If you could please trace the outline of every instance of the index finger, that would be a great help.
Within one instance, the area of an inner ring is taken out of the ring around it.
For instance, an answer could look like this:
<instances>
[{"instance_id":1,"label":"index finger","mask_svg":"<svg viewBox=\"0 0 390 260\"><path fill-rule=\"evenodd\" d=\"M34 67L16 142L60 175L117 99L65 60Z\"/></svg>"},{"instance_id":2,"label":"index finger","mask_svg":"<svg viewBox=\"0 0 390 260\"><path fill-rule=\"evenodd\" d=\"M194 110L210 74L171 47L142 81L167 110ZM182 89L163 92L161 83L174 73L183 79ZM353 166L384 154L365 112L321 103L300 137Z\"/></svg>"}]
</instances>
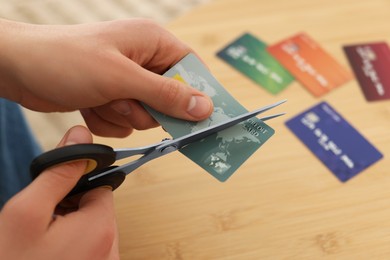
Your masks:
<instances>
[{"instance_id":1,"label":"index finger","mask_svg":"<svg viewBox=\"0 0 390 260\"><path fill-rule=\"evenodd\" d=\"M113 194L110 188L100 187L87 192L83 195L79 203L79 209L66 216L66 221L61 222L67 225L67 229L76 234L81 230L83 231L78 235L78 239L83 239L88 242L89 246L95 249L97 255L105 255L112 251L113 246L116 241L116 225ZM81 243L75 244L75 252L79 246L81 250L85 250L85 246Z\"/></svg>"}]
</instances>

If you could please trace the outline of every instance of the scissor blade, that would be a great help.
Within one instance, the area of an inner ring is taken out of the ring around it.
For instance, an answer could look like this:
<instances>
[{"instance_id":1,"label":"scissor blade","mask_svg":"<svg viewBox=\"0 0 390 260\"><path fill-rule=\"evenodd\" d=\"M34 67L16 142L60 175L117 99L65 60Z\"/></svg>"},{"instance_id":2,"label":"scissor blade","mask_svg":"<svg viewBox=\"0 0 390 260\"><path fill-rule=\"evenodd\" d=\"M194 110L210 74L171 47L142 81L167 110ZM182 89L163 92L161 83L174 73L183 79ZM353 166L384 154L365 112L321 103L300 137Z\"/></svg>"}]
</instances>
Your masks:
<instances>
[{"instance_id":1,"label":"scissor blade","mask_svg":"<svg viewBox=\"0 0 390 260\"><path fill-rule=\"evenodd\" d=\"M124 153L120 158L131 156L135 154L140 154L144 153L146 154L139 159L123 165L106 171L91 177L87 180L93 180L115 172L123 172L128 174L138 168L138 167L151 160L179 149L190 143L200 140L214 133L221 131L237 124L253 117L261 113L271 109L287 101L283 100L278 102L241 115L226 121L187 135L183 136L179 138L164 142L160 145L153 145L137 149L124 149L130 151L122 151L116 150L117 153ZM281 113L259 118L264 121L283 115L285 113Z\"/></svg>"},{"instance_id":2,"label":"scissor blade","mask_svg":"<svg viewBox=\"0 0 390 260\"><path fill-rule=\"evenodd\" d=\"M281 116L287 114L285 113L277 113L279 114L275 114L259 118L260 120L265 121Z\"/></svg>"},{"instance_id":3,"label":"scissor blade","mask_svg":"<svg viewBox=\"0 0 390 260\"><path fill-rule=\"evenodd\" d=\"M283 100L270 105L268 105L250 112L248 112L220 123L211 126L190 134L178 138L166 143L167 146L175 145L177 149L179 149L190 143L200 140L210 135L226 129L244 121L251 118L256 116L259 114L269 110L286 102L288 100ZM283 113L272 115L261 118L260 120L264 121L283 115Z\"/></svg>"}]
</instances>

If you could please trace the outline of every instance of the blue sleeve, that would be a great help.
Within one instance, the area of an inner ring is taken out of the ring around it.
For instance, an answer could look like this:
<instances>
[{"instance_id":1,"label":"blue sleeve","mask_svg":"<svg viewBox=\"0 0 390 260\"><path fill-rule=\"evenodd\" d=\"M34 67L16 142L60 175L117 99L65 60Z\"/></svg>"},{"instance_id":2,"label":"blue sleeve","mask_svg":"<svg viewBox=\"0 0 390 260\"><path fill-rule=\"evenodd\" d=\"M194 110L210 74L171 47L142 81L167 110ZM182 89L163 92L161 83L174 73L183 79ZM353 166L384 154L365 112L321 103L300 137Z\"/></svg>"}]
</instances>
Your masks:
<instances>
[{"instance_id":1,"label":"blue sleeve","mask_svg":"<svg viewBox=\"0 0 390 260\"><path fill-rule=\"evenodd\" d=\"M41 153L41 149L35 140L31 132L20 108L18 104L12 102L5 99L0 98L0 210L6 201L30 183L31 179L29 172L29 167L30 163L34 157Z\"/></svg>"}]
</instances>

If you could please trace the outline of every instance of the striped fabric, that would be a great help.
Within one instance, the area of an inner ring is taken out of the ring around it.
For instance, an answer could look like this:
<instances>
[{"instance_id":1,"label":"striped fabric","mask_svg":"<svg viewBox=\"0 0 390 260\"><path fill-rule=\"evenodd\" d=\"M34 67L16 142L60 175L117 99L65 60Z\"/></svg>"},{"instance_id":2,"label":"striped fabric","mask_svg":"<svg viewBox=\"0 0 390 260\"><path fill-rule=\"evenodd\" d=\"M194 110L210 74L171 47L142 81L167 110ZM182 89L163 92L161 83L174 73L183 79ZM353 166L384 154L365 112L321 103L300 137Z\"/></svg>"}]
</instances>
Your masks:
<instances>
[{"instance_id":1,"label":"striped fabric","mask_svg":"<svg viewBox=\"0 0 390 260\"><path fill-rule=\"evenodd\" d=\"M0 2L0 17L15 20L40 24L70 24L109 20L133 17L140 17L151 18L161 23L164 23L188 10L193 7L202 3L208 2L208 0L6 0Z\"/></svg>"}]
</instances>

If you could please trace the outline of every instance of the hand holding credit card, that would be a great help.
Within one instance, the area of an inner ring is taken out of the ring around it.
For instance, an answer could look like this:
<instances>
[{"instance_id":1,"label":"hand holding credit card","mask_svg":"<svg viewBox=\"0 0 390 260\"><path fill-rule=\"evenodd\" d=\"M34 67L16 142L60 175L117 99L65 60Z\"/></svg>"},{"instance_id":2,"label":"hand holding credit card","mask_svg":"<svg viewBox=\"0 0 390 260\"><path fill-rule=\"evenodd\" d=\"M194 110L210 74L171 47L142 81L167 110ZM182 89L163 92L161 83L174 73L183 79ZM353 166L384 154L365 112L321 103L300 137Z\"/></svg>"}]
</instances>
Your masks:
<instances>
[{"instance_id":1,"label":"hand holding credit card","mask_svg":"<svg viewBox=\"0 0 390 260\"><path fill-rule=\"evenodd\" d=\"M242 123L207 137L200 141L192 143L179 151L185 155L220 181L225 181L259 148L274 134L274 130L258 118L253 118ZM212 98L214 105L214 110L212 114L208 119L198 122L191 122L173 118L158 112L147 106L144 106L148 111L162 126L167 131L175 138L182 136L221 122L225 120L247 112L247 110L228 93L213 76L201 61L193 54L189 54L180 61L165 73L164 76L174 78L202 91Z\"/></svg>"}]
</instances>

